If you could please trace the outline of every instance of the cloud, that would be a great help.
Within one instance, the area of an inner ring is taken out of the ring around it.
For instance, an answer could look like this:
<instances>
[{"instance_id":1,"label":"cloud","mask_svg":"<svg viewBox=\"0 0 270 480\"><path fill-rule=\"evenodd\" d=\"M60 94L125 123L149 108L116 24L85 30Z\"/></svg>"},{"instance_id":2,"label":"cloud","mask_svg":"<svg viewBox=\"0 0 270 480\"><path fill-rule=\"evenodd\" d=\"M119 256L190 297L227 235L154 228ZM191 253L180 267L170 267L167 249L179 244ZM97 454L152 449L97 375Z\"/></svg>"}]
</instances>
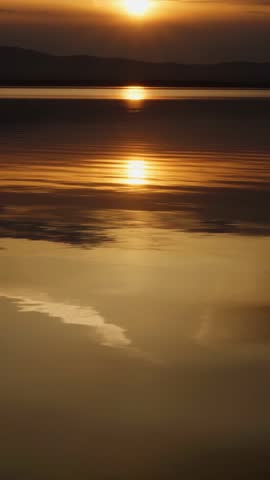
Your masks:
<instances>
[{"instance_id":1,"label":"cloud","mask_svg":"<svg viewBox=\"0 0 270 480\"><path fill-rule=\"evenodd\" d=\"M65 302L57 302L50 299L46 296L40 296L33 293L27 294L0 289L0 297L2 297L13 301L16 305L19 312L26 313L34 312L44 314L50 317L59 319L65 324L69 324L90 327L95 329L100 339L100 343L105 346L117 348L122 348L127 347L131 344L131 340L127 337L126 332L123 328L113 324L107 323L105 319L94 308L87 306L76 305Z\"/></svg>"}]
</instances>

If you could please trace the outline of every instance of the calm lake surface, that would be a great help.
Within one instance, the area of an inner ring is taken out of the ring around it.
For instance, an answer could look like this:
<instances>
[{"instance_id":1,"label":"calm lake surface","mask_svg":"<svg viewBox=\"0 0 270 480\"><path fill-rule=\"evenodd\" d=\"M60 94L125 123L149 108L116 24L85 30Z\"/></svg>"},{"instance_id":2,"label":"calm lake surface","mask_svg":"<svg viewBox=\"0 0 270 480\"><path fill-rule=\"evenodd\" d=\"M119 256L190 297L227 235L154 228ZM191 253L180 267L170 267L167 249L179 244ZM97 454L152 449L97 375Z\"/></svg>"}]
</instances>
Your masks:
<instances>
[{"instance_id":1,"label":"calm lake surface","mask_svg":"<svg viewBox=\"0 0 270 480\"><path fill-rule=\"evenodd\" d=\"M0 294L1 384L0 411L4 419L0 435L3 441L0 475L3 479L83 479L104 480L266 478L270 472L269 452L270 430L270 296L270 90L155 89L139 87L101 89L0 89Z\"/></svg>"}]
</instances>

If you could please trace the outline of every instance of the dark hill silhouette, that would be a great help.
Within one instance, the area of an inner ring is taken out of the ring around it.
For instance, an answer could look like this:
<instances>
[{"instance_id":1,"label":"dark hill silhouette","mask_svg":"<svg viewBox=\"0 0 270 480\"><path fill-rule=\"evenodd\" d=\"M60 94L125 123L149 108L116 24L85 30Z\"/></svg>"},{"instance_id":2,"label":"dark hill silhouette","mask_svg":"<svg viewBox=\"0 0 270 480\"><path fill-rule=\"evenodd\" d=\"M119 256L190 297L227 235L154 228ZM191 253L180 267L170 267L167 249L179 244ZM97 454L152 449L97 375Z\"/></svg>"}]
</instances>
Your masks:
<instances>
[{"instance_id":1,"label":"dark hill silhouette","mask_svg":"<svg viewBox=\"0 0 270 480\"><path fill-rule=\"evenodd\" d=\"M139 83L147 85L209 86L223 86L270 87L270 63L253 63L243 62L193 65L187 64L147 62L117 58L105 58L84 55L58 56L31 50L15 47L0 47L0 85L86 85L121 85L129 83Z\"/></svg>"}]
</instances>

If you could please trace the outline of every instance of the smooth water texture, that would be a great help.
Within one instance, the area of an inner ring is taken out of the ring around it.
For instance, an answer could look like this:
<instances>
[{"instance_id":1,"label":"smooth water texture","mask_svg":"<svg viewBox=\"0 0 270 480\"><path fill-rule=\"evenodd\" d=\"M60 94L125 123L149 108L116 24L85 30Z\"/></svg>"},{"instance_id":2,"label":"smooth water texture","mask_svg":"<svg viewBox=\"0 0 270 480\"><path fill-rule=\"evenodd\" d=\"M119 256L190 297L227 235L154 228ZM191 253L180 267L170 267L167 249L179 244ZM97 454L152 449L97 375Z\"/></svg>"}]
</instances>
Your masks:
<instances>
[{"instance_id":1,"label":"smooth water texture","mask_svg":"<svg viewBox=\"0 0 270 480\"><path fill-rule=\"evenodd\" d=\"M258 474L261 464L259 457L267 448L270 438L269 400L270 330L270 208L270 93L262 90L152 89L140 87L125 87L116 89L0 89L0 325L3 342L0 355L3 368L1 410L6 415L4 465L11 462L18 479L23 471L39 472L32 478L77 478L114 479L226 478L226 468L233 462L239 475Z\"/></svg>"}]
</instances>

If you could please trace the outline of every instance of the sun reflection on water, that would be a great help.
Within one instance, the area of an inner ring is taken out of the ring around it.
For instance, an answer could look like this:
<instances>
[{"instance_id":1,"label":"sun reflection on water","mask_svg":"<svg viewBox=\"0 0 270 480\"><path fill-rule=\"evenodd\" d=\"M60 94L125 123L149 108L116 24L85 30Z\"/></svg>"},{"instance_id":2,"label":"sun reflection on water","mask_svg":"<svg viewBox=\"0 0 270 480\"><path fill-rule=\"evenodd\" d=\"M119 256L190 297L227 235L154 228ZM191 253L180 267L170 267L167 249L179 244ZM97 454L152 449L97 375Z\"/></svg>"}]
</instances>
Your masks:
<instances>
[{"instance_id":1,"label":"sun reflection on water","mask_svg":"<svg viewBox=\"0 0 270 480\"><path fill-rule=\"evenodd\" d=\"M136 103L144 101L146 98L146 90L144 87L140 86L128 86L130 87L125 87L123 90L123 98L128 101L130 102L134 102Z\"/></svg>"},{"instance_id":2,"label":"sun reflection on water","mask_svg":"<svg viewBox=\"0 0 270 480\"><path fill-rule=\"evenodd\" d=\"M136 185L141 186L146 184L146 165L144 160L129 160L127 166L127 184L132 185Z\"/></svg>"}]
</instances>

